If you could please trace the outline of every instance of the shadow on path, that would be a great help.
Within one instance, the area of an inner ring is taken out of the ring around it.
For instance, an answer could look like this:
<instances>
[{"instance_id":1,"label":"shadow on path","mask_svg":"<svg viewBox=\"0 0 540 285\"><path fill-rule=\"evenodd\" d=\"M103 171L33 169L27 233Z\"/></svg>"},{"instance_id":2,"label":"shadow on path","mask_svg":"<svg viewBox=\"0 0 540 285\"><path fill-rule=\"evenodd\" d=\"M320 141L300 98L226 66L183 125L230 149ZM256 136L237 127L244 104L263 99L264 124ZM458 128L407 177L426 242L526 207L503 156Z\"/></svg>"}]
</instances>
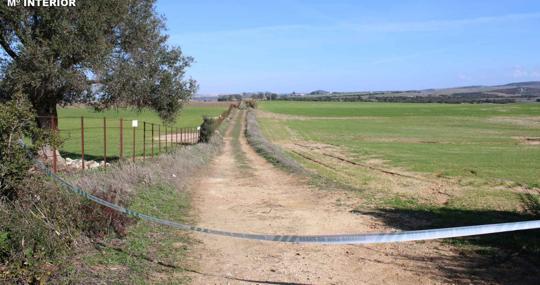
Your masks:
<instances>
[{"instance_id":1,"label":"shadow on path","mask_svg":"<svg viewBox=\"0 0 540 285\"><path fill-rule=\"evenodd\" d=\"M438 264L445 277L458 282L463 281L475 280L479 283L518 284L540 284L540 230L528 230L450 239L446 241L459 247L461 259L449 258L442 256L430 261ZM521 198L526 209L523 213L506 211L488 210L470 210L442 207L426 207L383 209L375 211L356 211L359 213L374 216L382 220L390 226L403 230L415 230L510 222L514 222L540 219L540 200L537 195L523 194ZM401 255L400 257L414 260L418 257Z\"/></svg>"}]
</instances>

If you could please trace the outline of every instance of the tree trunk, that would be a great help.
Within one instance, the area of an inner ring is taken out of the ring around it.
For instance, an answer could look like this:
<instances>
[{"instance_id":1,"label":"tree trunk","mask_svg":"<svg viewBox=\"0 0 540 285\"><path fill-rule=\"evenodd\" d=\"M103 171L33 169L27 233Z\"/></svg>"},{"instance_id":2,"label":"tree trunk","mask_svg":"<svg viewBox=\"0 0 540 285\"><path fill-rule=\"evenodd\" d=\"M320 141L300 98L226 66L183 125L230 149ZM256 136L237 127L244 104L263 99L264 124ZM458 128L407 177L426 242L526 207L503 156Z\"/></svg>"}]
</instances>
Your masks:
<instances>
[{"instance_id":1,"label":"tree trunk","mask_svg":"<svg viewBox=\"0 0 540 285\"><path fill-rule=\"evenodd\" d=\"M36 121L39 128L43 130L43 131L52 135L54 130L58 129L58 125L57 110L56 101L53 100L43 101L39 103L34 103L34 107L37 113ZM56 164L60 167L65 163L63 158L60 155L59 151L52 147L50 143L46 143L38 152L38 156L46 162L51 163L56 160ZM34 143L37 138L33 138Z\"/></svg>"},{"instance_id":2,"label":"tree trunk","mask_svg":"<svg viewBox=\"0 0 540 285\"><path fill-rule=\"evenodd\" d=\"M38 127L46 131L51 130L53 126L58 126L57 109L56 103L54 100L50 100L50 101L34 104L34 108L36 109L37 113L37 123Z\"/></svg>"}]
</instances>

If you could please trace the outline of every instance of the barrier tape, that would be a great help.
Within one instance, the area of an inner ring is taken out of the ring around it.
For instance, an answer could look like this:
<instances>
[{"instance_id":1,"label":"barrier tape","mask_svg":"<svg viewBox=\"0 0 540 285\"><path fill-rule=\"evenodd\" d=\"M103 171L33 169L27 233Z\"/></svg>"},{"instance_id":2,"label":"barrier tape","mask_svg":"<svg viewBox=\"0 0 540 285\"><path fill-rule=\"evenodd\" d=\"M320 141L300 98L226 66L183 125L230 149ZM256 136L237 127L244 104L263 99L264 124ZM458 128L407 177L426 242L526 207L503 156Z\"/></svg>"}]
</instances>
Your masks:
<instances>
[{"instance_id":1,"label":"barrier tape","mask_svg":"<svg viewBox=\"0 0 540 285\"><path fill-rule=\"evenodd\" d=\"M400 231L385 233L350 234L334 235L276 235L244 233L234 232L212 229L185 224L162 219L144 214L107 201L95 196L68 182L54 173L41 161L34 159L38 167L46 174L51 177L63 187L83 197L103 206L113 209L119 212L151 222L162 225L168 226L182 230L235 238L253 240L292 243L338 244L369 244L399 242L461 237L523 230L536 229L540 228L540 220L468 226L422 230L408 231Z\"/></svg>"}]
</instances>

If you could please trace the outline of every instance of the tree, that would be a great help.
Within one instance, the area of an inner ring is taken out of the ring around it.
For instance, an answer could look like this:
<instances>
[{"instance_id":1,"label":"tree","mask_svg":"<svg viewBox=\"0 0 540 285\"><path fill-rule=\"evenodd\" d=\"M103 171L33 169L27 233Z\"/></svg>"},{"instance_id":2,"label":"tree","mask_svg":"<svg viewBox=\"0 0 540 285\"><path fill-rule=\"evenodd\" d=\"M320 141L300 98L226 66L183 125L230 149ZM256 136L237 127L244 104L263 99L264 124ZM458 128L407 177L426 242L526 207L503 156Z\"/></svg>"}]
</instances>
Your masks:
<instances>
[{"instance_id":1,"label":"tree","mask_svg":"<svg viewBox=\"0 0 540 285\"><path fill-rule=\"evenodd\" d=\"M57 104L90 103L99 108L108 108L114 106L129 106L139 109L149 107L157 111L164 120L173 120L184 104L196 92L197 84L193 79L185 79L185 71L193 62L193 58L184 56L179 48L166 45L167 37L164 33L164 19L155 12L155 0L78 0L75 7L40 7L8 6L6 1L0 2L0 80L0 101L8 101L14 94L21 93L26 95L39 116L57 116ZM50 128L50 119L38 117L38 127Z\"/></svg>"}]
</instances>

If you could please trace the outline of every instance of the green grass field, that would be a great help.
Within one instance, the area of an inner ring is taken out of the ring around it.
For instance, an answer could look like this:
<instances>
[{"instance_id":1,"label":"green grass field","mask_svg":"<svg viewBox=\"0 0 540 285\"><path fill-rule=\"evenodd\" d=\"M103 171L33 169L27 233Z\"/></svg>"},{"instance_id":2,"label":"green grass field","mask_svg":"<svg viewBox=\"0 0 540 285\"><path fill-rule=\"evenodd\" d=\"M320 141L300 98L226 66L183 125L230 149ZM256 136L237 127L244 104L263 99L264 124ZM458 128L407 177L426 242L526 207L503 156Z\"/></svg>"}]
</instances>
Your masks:
<instances>
[{"instance_id":1,"label":"green grass field","mask_svg":"<svg viewBox=\"0 0 540 285\"><path fill-rule=\"evenodd\" d=\"M387 224L403 230L435 228L539 219L540 205L540 104L479 105L409 104L377 103L291 102L260 102L258 120L266 137L282 147L305 167L315 172L311 182L323 189L329 188L320 181L333 181L356 194L362 202L351 206L356 213L376 216ZM537 230L447 240L465 250L472 250L481 254L489 254L497 258L504 252L521 252L537 262L540 251L540 240ZM394 176L327 157L324 152L333 152L352 161L418 177L422 180ZM312 146L303 149L298 144Z\"/></svg>"},{"instance_id":2,"label":"green grass field","mask_svg":"<svg viewBox=\"0 0 540 285\"><path fill-rule=\"evenodd\" d=\"M403 104L381 103L283 102L262 102L259 108L265 111L281 114L306 117L278 121L264 118L260 120L268 136L278 142L293 133L299 139L340 146L361 158L375 157L387 160L393 165L417 172L439 173L447 176L474 177L489 180L510 180L521 184L538 187L540 183L540 146L534 140L540 137L540 104L516 104L502 105L480 104Z\"/></svg>"},{"instance_id":3,"label":"green grass field","mask_svg":"<svg viewBox=\"0 0 540 285\"><path fill-rule=\"evenodd\" d=\"M131 126L131 120L139 120L139 125L136 131L135 154L140 157L143 153L143 121L147 121L146 138L146 152L149 156L151 152L152 135L150 123L154 123L154 137L158 135L158 124L161 124L161 136L165 133L164 126L156 112L146 110L139 112L127 109L109 110L102 112L95 111L91 108L85 108L65 107L58 110L60 134L63 140L61 151L64 156L75 158L80 158L81 150L81 122L80 117L84 116L85 159L103 160L104 137L103 130L103 117L107 117L107 159L113 160L118 158L120 146L120 117L124 120L123 124L124 130L124 157L132 156L132 150L133 130ZM227 109L228 104L212 103L193 103L186 106L173 124L167 125L169 134L171 128L195 128L201 124L203 115L217 116ZM158 152L158 141L154 140L154 153ZM162 151L166 146L162 141Z\"/></svg>"}]
</instances>

